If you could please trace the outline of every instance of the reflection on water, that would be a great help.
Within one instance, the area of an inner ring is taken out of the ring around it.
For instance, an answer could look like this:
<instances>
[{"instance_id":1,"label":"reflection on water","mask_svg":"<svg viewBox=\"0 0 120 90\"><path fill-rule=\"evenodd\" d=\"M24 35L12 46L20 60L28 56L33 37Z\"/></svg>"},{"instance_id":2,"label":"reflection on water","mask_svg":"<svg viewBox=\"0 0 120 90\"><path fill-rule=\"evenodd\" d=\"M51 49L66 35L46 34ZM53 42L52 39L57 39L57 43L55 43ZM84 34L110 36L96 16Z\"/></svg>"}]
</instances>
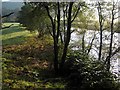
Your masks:
<instances>
[{"instance_id":1,"label":"reflection on water","mask_svg":"<svg viewBox=\"0 0 120 90\"><path fill-rule=\"evenodd\" d=\"M94 36L95 34L95 39L94 39L92 48L90 52L90 55L95 58L97 59L98 57L99 46L100 40L100 36L99 31L97 31L89 30L85 32L85 39L84 37L85 43L86 48L91 43L92 39ZM102 59L106 59L105 58L108 54L110 39L111 38L110 33L109 31L103 31L103 42L102 55ZM82 48L79 46L81 46L80 44L82 40L83 34L78 33L80 32L80 29L78 30L79 32L73 32L71 36L71 40L70 45L74 48L72 49L77 50L78 48ZM118 74L120 69L118 68L120 68L119 65L119 61L120 53L119 53L115 55L111 58L111 71L116 74L116 73ZM120 34L118 33L114 33L113 40L113 48L112 52L113 51L117 48L118 48L118 47L120 43L118 42L119 40L118 38Z\"/></svg>"}]
</instances>

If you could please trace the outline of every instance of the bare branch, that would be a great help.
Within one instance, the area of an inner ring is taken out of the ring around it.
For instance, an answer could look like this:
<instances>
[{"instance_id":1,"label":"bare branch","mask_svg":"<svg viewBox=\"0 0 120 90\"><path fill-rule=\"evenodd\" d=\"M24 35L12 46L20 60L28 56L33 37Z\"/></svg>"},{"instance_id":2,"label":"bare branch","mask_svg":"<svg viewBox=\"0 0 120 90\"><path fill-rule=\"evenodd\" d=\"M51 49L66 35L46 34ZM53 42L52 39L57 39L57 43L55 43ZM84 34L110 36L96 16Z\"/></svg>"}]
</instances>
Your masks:
<instances>
[{"instance_id":1,"label":"bare branch","mask_svg":"<svg viewBox=\"0 0 120 90\"><path fill-rule=\"evenodd\" d=\"M118 12L114 12L114 15L118 14L120 11L116 11Z\"/></svg>"},{"instance_id":2,"label":"bare branch","mask_svg":"<svg viewBox=\"0 0 120 90\"><path fill-rule=\"evenodd\" d=\"M9 28L15 24L11 24L11 25L3 27L1 28L4 29Z\"/></svg>"},{"instance_id":3,"label":"bare branch","mask_svg":"<svg viewBox=\"0 0 120 90\"><path fill-rule=\"evenodd\" d=\"M47 29L48 29L51 36L53 37L53 36L52 32L51 32L49 27L51 27L47 25Z\"/></svg>"},{"instance_id":4,"label":"bare branch","mask_svg":"<svg viewBox=\"0 0 120 90\"><path fill-rule=\"evenodd\" d=\"M120 18L120 16L116 17L113 19L117 19Z\"/></svg>"},{"instance_id":5,"label":"bare branch","mask_svg":"<svg viewBox=\"0 0 120 90\"><path fill-rule=\"evenodd\" d=\"M45 6L46 10L49 18L50 18L52 24L53 30L53 37L54 39L56 35L55 34L55 22L54 24L55 20L54 18L54 21L51 15L50 16L49 8L46 4Z\"/></svg>"},{"instance_id":6,"label":"bare branch","mask_svg":"<svg viewBox=\"0 0 120 90\"><path fill-rule=\"evenodd\" d=\"M80 5L79 3L78 8L72 20L71 19L71 24L77 16L80 9Z\"/></svg>"},{"instance_id":7,"label":"bare branch","mask_svg":"<svg viewBox=\"0 0 120 90\"><path fill-rule=\"evenodd\" d=\"M75 29L70 32L72 33L78 29Z\"/></svg>"},{"instance_id":8,"label":"bare branch","mask_svg":"<svg viewBox=\"0 0 120 90\"><path fill-rule=\"evenodd\" d=\"M10 13L6 15L3 15L2 18L8 17L13 14L15 13L13 12Z\"/></svg>"},{"instance_id":9,"label":"bare branch","mask_svg":"<svg viewBox=\"0 0 120 90\"><path fill-rule=\"evenodd\" d=\"M109 26L105 28L103 28L103 31L110 28L110 26Z\"/></svg>"},{"instance_id":10,"label":"bare branch","mask_svg":"<svg viewBox=\"0 0 120 90\"><path fill-rule=\"evenodd\" d=\"M111 57L118 53L120 51L120 47L118 47L111 55Z\"/></svg>"},{"instance_id":11,"label":"bare branch","mask_svg":"<svg viewBox=\"0 0 120 90\"><path fill-rule=\"evenodd\" d=\"M106 58L105 63L104 61L105 65L107 61L116 54L120 51L120 47L119 47L113 52L112 53L110 57L109 54Z\"/></svg>"},{"instance_id":12,"label":"bare branch","mask_svg":"<svg viewBox=\"0 0 120 90\"><path fill-rule=\"evenodd\" d=\"M93 37L91 42L90 45L89 50L88 48L88 53L86 54L90 54L89 53L92 48L93 42L95 38L96 35L94 33L94 37Z\"/></svg>"}]
</instances>

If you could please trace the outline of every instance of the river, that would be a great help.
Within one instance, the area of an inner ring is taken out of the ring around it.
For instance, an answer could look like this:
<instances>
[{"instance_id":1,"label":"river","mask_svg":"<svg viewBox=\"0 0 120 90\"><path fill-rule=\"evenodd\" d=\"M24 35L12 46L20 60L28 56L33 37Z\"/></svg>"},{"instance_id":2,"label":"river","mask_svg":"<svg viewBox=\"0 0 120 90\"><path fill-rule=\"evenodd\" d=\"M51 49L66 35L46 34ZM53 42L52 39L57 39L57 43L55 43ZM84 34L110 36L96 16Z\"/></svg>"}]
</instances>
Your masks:
<instances>
[{"instance_id":1,"label":"river","mask_svg":"<svg viewBox=\"0 0 120 90\"><path fill-rule=\"evenodd\" d=\"M94 33L95 35L95 39L94 39L92 48L90 52L90 54L92 57L97 59L98 58L99 48L100 39L100 35L99 31L89 30L88 29L85 33L85 39L84 37L85 43L86 48L89 44L90 46L90 41L91 43L93 36L94 38ZM81 30L79 28L76 33L76 31L71 34L71 39L70 44L73 48L74 50L80 48L81 45L80 45L82 41L83 34L80 34ZM110 34L110 32L108 31L103 31L103 43L102 54L102 58L105 59L105 58L108 54L109 47L110 41L110 37L111 39ZM120 63L120 53L119 53L115 55L111 58L111 70L114 74L119 75L120 69L120 65L119 67ZM120 45L120 41L119 37L120 33L114 33L113 40L113 48L112 52L113 51ZM72 29L74 29L73 27Z\"/></svg>"}]
</instances>

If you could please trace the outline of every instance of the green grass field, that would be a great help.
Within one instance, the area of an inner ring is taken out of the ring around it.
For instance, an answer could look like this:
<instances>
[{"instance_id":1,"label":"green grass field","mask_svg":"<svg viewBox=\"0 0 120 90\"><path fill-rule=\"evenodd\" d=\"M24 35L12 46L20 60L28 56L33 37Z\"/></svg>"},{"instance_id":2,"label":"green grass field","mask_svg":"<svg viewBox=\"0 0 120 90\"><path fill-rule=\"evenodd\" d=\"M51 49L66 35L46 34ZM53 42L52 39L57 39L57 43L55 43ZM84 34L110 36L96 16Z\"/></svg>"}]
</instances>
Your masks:
<instances>
[{"instance_id":1,"label":"green grass field","mask_svg":"<svg viewBox=\"0 0 120 90\"><path fill-rule=\"evenodd\" d=\"M29 32L30 31L25 30L25 28L20 26L20 24L18 23L4 23L4 26L8 26L12 24L14 25L9 28L3 29L2 30L2 35L0 35L0 38L2 38L2 45L10 45L19 44L23 43L26 39L27 38L30 36L33 36L35 33L34 34Z\"/></svg>"},{"instance_id":2,"label":"green grass field","mask_svg":"<svg viewBox=\"0 0 120 90\"><path fill-rule=\"evenodd\" d=\"M38 88L64 88L64 80L59 79L58 81L54 81L53 78L55 77L53 73L48 66L45 66L44 63L46 63L49 65L53 57L53 55L51 52L53 48L52 47L52 39L49 38L51 37L46 36L44 39L36 38L36 34L35 32L31 33L29 31L25 30L25 28L20 26L19 23L12 23L14 24L12 27L5 29L2 30L2 35L0 35L0 38L2 38L2 43L3 47L2 54L2 79L3 81L2 86L2 90L32 90ZM10 23L5 23L6 26L12 24Z\"/></svg>"}]
</instances>

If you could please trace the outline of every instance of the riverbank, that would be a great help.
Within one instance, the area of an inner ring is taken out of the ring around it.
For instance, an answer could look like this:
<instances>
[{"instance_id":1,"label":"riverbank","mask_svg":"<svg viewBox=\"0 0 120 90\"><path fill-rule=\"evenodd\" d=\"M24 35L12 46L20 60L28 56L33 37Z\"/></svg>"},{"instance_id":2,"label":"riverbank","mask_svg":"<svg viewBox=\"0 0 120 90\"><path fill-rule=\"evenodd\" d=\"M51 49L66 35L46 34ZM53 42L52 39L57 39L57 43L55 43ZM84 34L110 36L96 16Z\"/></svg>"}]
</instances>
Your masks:
<instances>
[{"instance_id":1,"label":"riverbank","mask_svg":"<svg viewBox=\"0 0 120 90\"><path fill-rule=\"evenodd\" d=\"M17 23L14 23L14 24L12 27L5 29L2 30L3 34L1 35L3 44L2 47L3 48L2 53L2 60L3 64L2 75L3 81L2 88L3 86L2 90L15 89L19 89L34 88L64 88L65 84L64 79L63 81L61 77L54 82L54 79L52 81L51 78L54 78L55 78L54 73L52 70L52 66L51 66L53 55L53 48L52 44L53 42L50 36L45 36L43 40L43 38L36 38L38 37L34 34L36 33L30 33L30 32L26 30Z\"/></svg>"}]
</instances>

